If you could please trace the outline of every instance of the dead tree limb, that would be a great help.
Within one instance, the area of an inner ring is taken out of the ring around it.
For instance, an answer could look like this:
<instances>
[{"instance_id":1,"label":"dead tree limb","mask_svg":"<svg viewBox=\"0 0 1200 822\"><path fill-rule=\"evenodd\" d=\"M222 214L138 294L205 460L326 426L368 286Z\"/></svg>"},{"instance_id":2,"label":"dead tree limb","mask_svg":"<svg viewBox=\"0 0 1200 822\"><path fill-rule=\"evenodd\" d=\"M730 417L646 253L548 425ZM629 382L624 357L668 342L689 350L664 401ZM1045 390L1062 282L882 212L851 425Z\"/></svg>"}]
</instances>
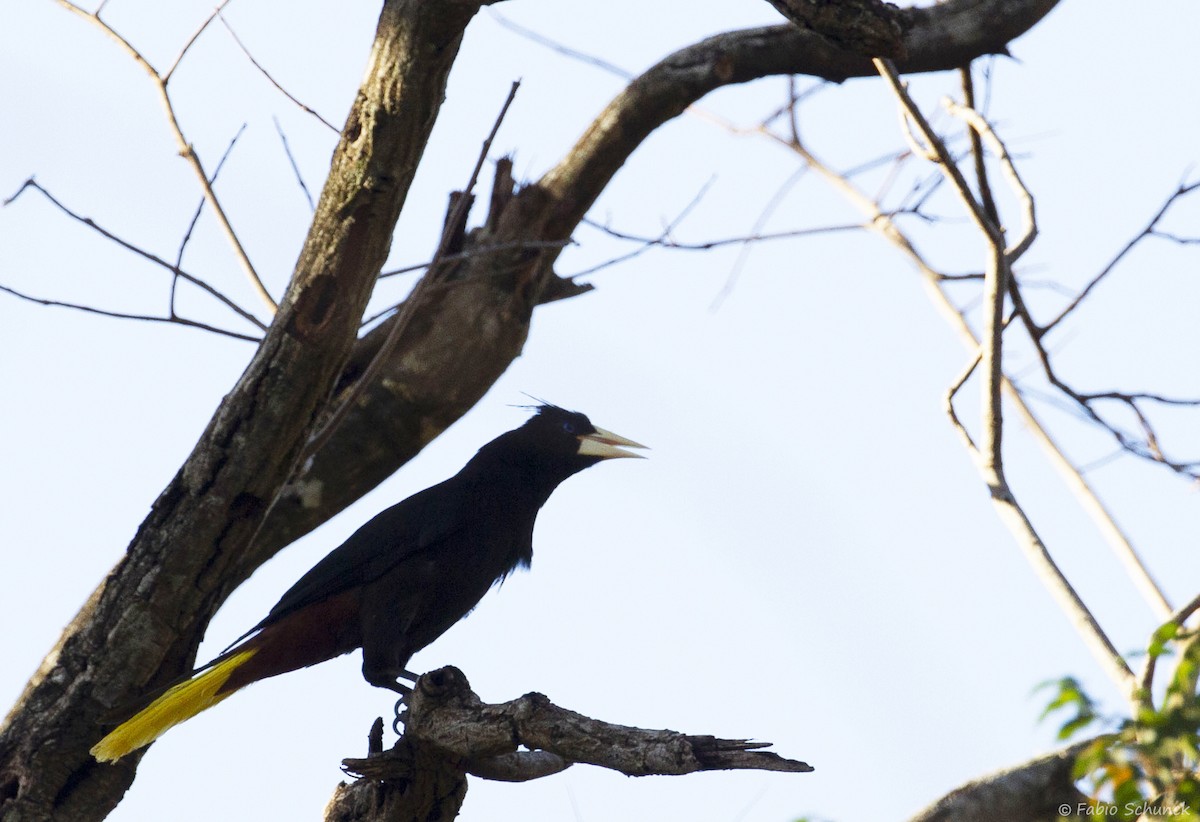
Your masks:
<instances>
[{"instance_id":1,"label":"dead tree limb","mask_svg":"<svg viewBox=\"0 0 1200 822\"><path fill-rule=\"evenodd\" d=\"M122 560L66 629L5 720L0 736L0 814L4 819L85 821L103 818L130 786L140 756L114 766L97 764L88 753L105 710L152 689L189 667L204 628L221 601L260 564L249 550L281 488L288 480L353 346L365 305L390 247L392 233L444 95L446 80L465 26L480 6L478 2L393 0L383 8L366 76L334 155L332 171L279 313L242 377L222 403L187 461L153 506Z\"/></svg>"},{"instance_id":2,"label":"dead tree limb","mask_svg":"<svg viewBox=\"0 0 1200 822\"><path fill-rule=\"evenodd\" d=\"M391 750L363 759L346 759L344 769L359 777L352 785L340 785L326 811L326 822L432 818L427 816L433 797L442 796L438 818L453 818L466 793L466 774L504 781L526 781L559 772L572 764L591 764L632 776L688 774L707 770L750 769L795 773L812 772L811 765L762 750L768 743L683 734L666 730L647 730L599 721L557 706L542 694L531 693L502 704L483 704L459 669L448 666L420 677L404 716L405 733Z\"/></svg>"},{"instance_id":3,"label":"dead tree limb","mask_svg":"<svg viewBox=\"0 0 1200 822\"><path fill-rule=\"evenodd\" d=\"M1076 755L1089 743L1085 742L969 782L955 789L912 818L909 822L1056 822L1061 816L1072 817L1082 814L1089 804L1086 796L1075 787L1072 772Z\"/></svg>"}]
</instances>

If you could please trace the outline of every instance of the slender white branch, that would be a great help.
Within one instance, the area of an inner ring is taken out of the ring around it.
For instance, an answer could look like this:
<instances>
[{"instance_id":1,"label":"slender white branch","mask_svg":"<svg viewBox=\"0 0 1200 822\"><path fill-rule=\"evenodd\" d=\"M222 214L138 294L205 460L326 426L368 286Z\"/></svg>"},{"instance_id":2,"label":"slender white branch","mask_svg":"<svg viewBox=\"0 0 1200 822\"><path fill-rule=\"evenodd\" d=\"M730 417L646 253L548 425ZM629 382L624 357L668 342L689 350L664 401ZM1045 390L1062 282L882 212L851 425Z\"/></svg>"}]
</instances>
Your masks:
<instances>
[{"instance_id":1,"label":"slender white branch","mask_svg":"<svg viewBox=\"0 0 1200 822\"><path fill-rule=\"evenodd\" d=\"M990 219L955 163L944 143L912 100L890 61L878 59L873 61L881 76L889 83L902 108L918 129L919 135L936 155L935 161L987 241L988 259L984 283L984 325L979 355L983 386L983 444L970 452L987 486L998 516L1013 535L1037 574L1050 591L1102 666L1124 694L1136 706L1137 678L1052 558L1033 525L1019 504L1005 478L1002 453L1003 424L1001 391L1004 380L1002 368L1004 319L1003 314L1010 273L1002 229ZM1018 197L1025 190L1018 176L1009 176L1009 182L1018 185ZM1022 251L1032 242L1033 232L1029 230L1027 239L1019 243ZM1032 206L1026 213L1032 218Z\"/></svg>"},{"instance_id":2,"label":"slender white branch","mask_svg":"<svg viewBox=\"0 0 1200 822\"><path fill-rule=\"evenodd\" d=\"M974 109L959 105L947 98L942 103L951 114L967 122L975 132L979 134L999 163L1001 171L1021 206L1022 218L1022 237L1005 250L1006 261L1010 267L1032 244L1037 235L1037 228L1034 198L1021 178L1005 146L986 119Z\"/></svg>"}]
</instances>

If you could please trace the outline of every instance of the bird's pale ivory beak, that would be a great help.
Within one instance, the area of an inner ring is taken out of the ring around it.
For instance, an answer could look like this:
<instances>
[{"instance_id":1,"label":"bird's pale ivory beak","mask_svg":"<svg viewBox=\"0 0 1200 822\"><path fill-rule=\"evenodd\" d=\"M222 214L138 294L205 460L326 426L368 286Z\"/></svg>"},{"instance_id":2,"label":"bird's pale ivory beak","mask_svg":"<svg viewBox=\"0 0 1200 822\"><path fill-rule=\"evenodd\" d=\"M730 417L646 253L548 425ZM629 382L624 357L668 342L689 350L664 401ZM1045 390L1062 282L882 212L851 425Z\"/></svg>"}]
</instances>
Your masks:
<instances>
[{"instance_id":1,"label":"bird's pale ivory beak","mask_svg":"<svg viewBox=\"0 0 1200 822\"><path fill-rule=\"evenodd\" d=\"M594 456L602 459L617 458L644 458L643 455L629 452L618 446L622 446L630 448L646 448L646 446L597 427L593 433L579 436L580 445L577 453L582 456Z\"/></svg>"}]
</instances>

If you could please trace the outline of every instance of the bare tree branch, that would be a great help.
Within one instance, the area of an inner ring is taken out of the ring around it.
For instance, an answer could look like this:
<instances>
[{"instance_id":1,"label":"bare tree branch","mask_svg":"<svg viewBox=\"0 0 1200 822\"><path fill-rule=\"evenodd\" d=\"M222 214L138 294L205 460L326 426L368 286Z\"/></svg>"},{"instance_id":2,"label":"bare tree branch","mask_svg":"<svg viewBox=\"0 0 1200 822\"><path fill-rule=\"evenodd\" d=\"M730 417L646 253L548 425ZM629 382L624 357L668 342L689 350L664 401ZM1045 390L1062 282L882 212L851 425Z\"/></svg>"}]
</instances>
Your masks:
<instances>
[{"instance_id":1,"label":"bare tree branch","mask_svg":"<svg viewBox=\"0 0 1200 822\"><path fill-rule=\"evenodd\" d=\"M169 316L157 316L106 310L91 306L29 295L0 283L0 290L14 297L37 304L50 307L61 307L106 317L130 320L182 325L245 341L259 342L260 338L220 328L204 323L176 316L173 310Z\"/></svg>"},{"instance_id":2,"label":"bare tree branch","mask_svg":"<svg viewBox=\"0 0 1200 822\"><path fill-rule=\"evenodd\" d=\"M751 769L800 773L813 771L810 765L761 750L770 743L688 735L672 731L646 730L599 721L554 705L544 695L532 693L502 704L484 704L472 690L460 669L449 666L423 675L418 682L404 716L405 736L415 743L432 745L448 756L474 763L516 752L520 747L551 753L568 762L605 767L631 776L680 775L714 769ZM371 779L392 779L387 755L364 760L345 760L345 768Z\"/></svg>"},{"instance_id":3,"label":"bare tree branch","mask_svg":"<svg viewBox=\"0 0 1200 822\"><path fill-rule=\"evenodd\" d=\"M60 5L93 23L123 48L150 76L156 88L181 155L195 171L206 199L242 267L259 297L273 314L279 308L266 288L250 260L236 232L233 228L211 184L198 154L186 138L178 119L168 89L169 80L193 43L219 13L225 3L221 4L194 34L180 52L171 68L164 74L160 74L144 56L127 40L106 23L100 16L100 10L93 14L86 11L68 0L56 0Z\"/></svg>"},{"instance_id":4,"label":"bare tree branch","mask_svg":"<svg viewBox=\"0 0 1200 822\"><path fill-rule=\"evenodd\" d=\"M1170 606L1128 537L1086 479L1083 471L1071 462L1029 406L1022 392L1006 377L1003 387L1008 399L1083 507L1087 510L1105 538L1129 571L1131 578L1152 608L1164 618L1170 611ZM945 320L956 330L973 359L947 395L951 397L969 376L978 360L979 342L963 314L953 304L940 284L957 278L933 269L888 213L854 186L848 179L834 171L801 143L795 142L790 146L834 188L848 198L870 221L871 227L905 254L921 274L928 295ZM971 450L976 447L952 409L947 413ZM971 279L982 279L982 275L965 275Z\"/></svg>"},{"instance_id":5,"label":"bare tree branch","mask_svg":"<svg viewBox=\"0 0 1200 822\"><path fill-rule=\"evenodd\" d=\"M466 187L455 200L427 274L417 285L409 299L400 307L382 344L374 354L355 384L342 396L328 417L314 435L306 450L306 456L310 456L320 450L336 430L367 386L374 382L390 358L407 326L413 320L414 312L424 292L438 284L446 275L446 270L438 267L441 260L449 251L453 243L459 242L477 180L493 141L519 88L520 82L514 82L495 120L490 132L484 141Z\"/></svg>"},{"instance_id":6,"label":"bare tree branch","mask_svg":"<svg viewBox=\"0 0 1200 822\"><path fill-rule=\"evenodd\" d=\"M182 270L178 265L174 265L124 239L95 222L92 218L82 216L64 204L31 177L24 182L19 190L3 202L4 207L16 201L27 189L37 191L56 208L73 220L84 225L123 248L171 272L174 278L183 279L213 297L243 319L261 330L266 330L265 324L205 281Z\"/></svg>"},{"instance_id":7,"label":"bare tree branch","mask_svg":"<svg viewBox=\"0 0 1200 822\"><path fill-rule=\"evenodd\" d=\"M816 36L785 27L729 35L681 52L641 77L606 110L570 156L538 183L516 191L501 185L486 225L464 239L464 250L490 245L514 249L470 256L456 264L442 287L422 296L382 377L367 387L327 445L297 470L297 458L334 391L340 396L360 378L390 331L390 320L354 343L365 300L385 259L395 222L444 93L446 76L467 22L480 5L469 0L390 0L384 5L366 78L343 131L313 224L279 314L243 378L222 404L192 456L159 499L130 547L127 557L73 620L0 728L0 812L31 820L65 817L83 822L101 817L128 788L138 757L101 768L87 754L100 713L189 669L205 624L230 591L279 548L324 521L381 481L473 404L522 348L533 307L586 289L552 275L553 251L522 244L565 241L625 158L656 128L712 88L769 74L802 71L841 77L869 73L869 62L837 52ZM909 70L951 69L977 54L1000 50L1055 5L1051 0L956 0L915 14L908 36ZM289 473L292 485L276 497Z\"/></svg>"},{"instance_id":8,"label":"bare tree branch","mask_svg":"<svg viewBox=\"0 0 1200 822\"><path fill-rule=\"evenodd\" d=\"M422 781L444 782L456 774L461 781L466 773L504 781L525 781L556 773L573 764L592 764L632 776L681 775L716 769L748 769L798 773L812 772L811 765L762 750L770 743L723 739L617 725L593 719L554 705L544 695L532 693L502 704L483 704L458 668L446 667L420 676L404 715L405 733L390 751L363 759L345 759L343 768L360 778L352 786L341 786L326 811L326 819L367 818L359 810L370 795L376 807L387 805L392 816L378 818L417 818L432 792ZM443 803L440 818L450 818L458 809ZM463 788L449 792L461 803Z\"/></svg>"},{"instance_id":9,"label":"bare tree branch","mask_svg":"<svg viewBox=\"0 0 1200 822\"><path fill-rule=\"evenodd\" d=\"M877 0L767 0L771 5L788 19L801 28L811 30L823 36L840 47L864 56L901 59L905 56L900 11L895 5Z\"/></svg>"},{"instance_id":10,"label":"bare tree branch","mask_svg":"<svg viewBox=\"0 0 1200 822\"><path fill-rule=\"evenodd\" d=\"M333 159L331 172L280 312L241 379L224 400L190 457L156 502L119 565L89 599L28 685L0 729L0 815L25 820L70 819L82 822L102 818L130 786L140 755L113 765L100 765L88 755L102 713L189 670L204 627L217 607L265 558L256 538L304 448L355 343L360 318L389 249L394 228L444 95L446 81L465 27L480 6L465 0L392 0L384 5L364 81Z\"/></svg>"},{"instance_id":11,"label":"bare tree branch","mask_svg":"<svg viewBox=\"0 0 1200 822\"><path fill-rule=\"evenodd\" d=\"M1055 318L1041 327L1038 332L1039 337L1047 333L1057 326L1079 306L1099 283L1104 280L1131 251L1145 239L1152 236L1165 236L1156 231L1158 224L1178 201L1200 188L1200 181L1188 184L1182 184L1170 195L1141 232L1129 240L1104 268L1097 274Z\"/></svg>"},{"instance_id":12,"label":"bare tree branch","mask_svg":"<svg viewBox=\"0 0 1200 822\"><path fill-rule=\"evenodd\" d=\"M671 54L635 80L599 115L566 158L542 178L540 185L563 201L562 223L575 224L635 148L655 129L716 88L773 75L806 74L840 82L851 77L870 76L876 72L868 59L840 50L820 36L789 25L751 29L713 37ZM1009 42L1033 25L1056 5L1056 0L952 0L932 7L906 10L904 44L909 57L897 63L899 71L912 72L954 69L985 53L1005 53Z\"/></svg>"},{"instance_id":13,"label":"bare tree branch","mask_svg":"<svg viewBox=\"0 0 1200 822\"><path fill-rule=\"evenodd\" d=\"M985 306L980 363L982 371L983 409L983 443L970 451L989 490L995 508L1042 580L1114 683L1127 698L1134 699L1137 685L1133 672L1059 568L1014 495L1005 476L1002 452L1003 425L1001 395L1004 378L1002 369L1003 311L1008 285L1010 255L1022 253L1036 235L1031 198L1013 169L1007 175L1019 201L1027 203L1024 210L1027 226L1022 239L1009 252L1005 249L1003 232L988 217L940 139L909 96L894 67L886 60L875 60L878 70L891 86L901 106L916 125L923 140L936 155L938 165L987 241L989 250L984 289ZM999 142L987 125L975 121L971 124L987 139ZM1008 157L1002 147L995 153L1000 157Z\"/></svg>"},{"instance_id":14,"label":"bare tree branch","mask_svg":"<svg viewBox=\"0 0 1200 822\"><path fill-rule=\"evenodd\" d=\"M293 155L285 133L277 117L272 117L273 122L285 153L297 182L302 191L311 210L315 210L315 204L311 194L304 180L298 165Z\"/></svg>"},{"instance_id":15,"label":"bare tree branch","mask_svg":"<svg viewBox=\"0 0 1200 822\"><path fill-rule=\"evenodd\" d=\"M184 254L201 215L206 201L202 197L200 202L197 206L189 225L182 238L177 252L175 264L176 271L181 268ZM244 122L232 139L218 162L210 180L210 184L215 182L237 142L246 129ZM169 296L169 313L170 317L176 317L176 298L177 288L180 277L178 273L173 272Z\"/></svg>"},{"instance_id":16,"label":"bare tree branch","mask_svg":"<svg viewBox=\"0 0 1200 822\"><path fill-rule=\"evenodd\" d=\"M564 55L577 62L595 67L607 73L625 80L633 80L633 73L603 58L570 47L545 36L527 27L520 25L494 9L489 9L490 15L498 24L525 39Z\"/></svg>"},{"instance_id":17,"label":"bare tree branch","mask_svg":"<svg viewBox=\"0 0 1200 822\"><path fill-rule=\"evenodd\" d=\"M767 200L751 227L751 236L761 233L767 222L784 201L787 194L803 179L808 169L802 166L786 177ZM732 292L753 247L749 242L743 242L722 287L711 303L710 308L716 310Z\"/></svg>"},{"instance_id":18,"label":"bare tree branch","mask_svg":"<svg viewBox=\"0 0 1200 822\"><path fill-rule=\"evenodd\" d=\"M666 230L658 236L647 236L616 229L586 218L583 223L615 239L670 250L695 251L706 251L731 245L739 245L845 232L860 231L868 227L862 223L844 223L772 232L755 232L746 235L691 242L680 240L671 235L671 231ZM572 276L580 276L593 270L588 269Z\"/></svg>"},{"instance_id":19,"label":"bare tree branch","mask_svg":"<svg viewBox=\"0 0 1200 822\"><path fill-rule=\"evenodd\" d=\"M316 111L299 100L284 88L254 57L250 51L240 38L222 13L223 6L216 11L216 15L220 20L235 43L250 62L263 76L266 80L286 97L290 101L303 111L311 115L321 123L336 134L339 130ZM289 160L291 156L289 151Z\"/></svg>"},{"instance_id":20,"label":"bare tree branch","mask_svg":"<svg viewBox=\"0 0 1200 822\"><path fill-rule=\"evenodd\" d=\"M1084 742L962 785L913 817L909 822L1057 822L1061 816L1074 816L1089 805L1087 797L1075 787L1072 773L1076 755L1089 743Z\"/></svg>"}]
</instances>

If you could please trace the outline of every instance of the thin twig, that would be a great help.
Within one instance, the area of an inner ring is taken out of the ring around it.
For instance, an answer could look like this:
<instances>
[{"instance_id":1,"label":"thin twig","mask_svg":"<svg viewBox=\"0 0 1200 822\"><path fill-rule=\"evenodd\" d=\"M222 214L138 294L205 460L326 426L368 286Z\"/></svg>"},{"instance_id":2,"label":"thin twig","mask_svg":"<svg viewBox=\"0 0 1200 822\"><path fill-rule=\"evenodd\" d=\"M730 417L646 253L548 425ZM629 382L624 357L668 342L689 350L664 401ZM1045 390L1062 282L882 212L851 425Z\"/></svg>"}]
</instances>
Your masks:
<instances>
[{"instance_id":1,"label":"thin twig","mask_svg":"<svg viewBox=\"0 0 1200 822\"><path fill-rule=\"evenodd\" d=\"M3 204L7 206L16 200L27 189L35 190L68 217L84 225L125 249L161 267L201 289L220 302L240 317L261 330L265 330L267 325L206 282L165 261L156 255L133 244L101 226L91 219L75 212L62 203L32 178L28 178L15 194L5 200Z\"/></svg>"},{"instance_id":2,"label":"thin twig","mask_svg":"<svg viewBox=\"0 0 1200 822\"><path fill-rule=\"evenodd\" d=\"M980 230L992 244L1002 245L1003 239L997 226L990 221L971 191L970 187L950 152L911 98L894 65L890 60L874 59L874 63L880 75L888 84L900 102L906 117L912 119L934 155L930 162L935 162L951 184L953 189Z\"/></svg>"},{"instance_id":3,"label":"thin twig","mask_svg":"<svg viewBox=\"0 0 1200 822\"><path fill-rule=\"evenodd\" d=\"M558 241L517 241L477 246L466 251L444 255L438 264L445 265L450 263L493 254L499 251L529 249L559 249L572 243L570 239ZM504 276L510 269L494 269L490 271L475 273L465 277L455 279L453 283L444 281L431 284L422 292L428 296L440 290L466 282ZM365 317L359 325L364 328L397 311L412 295L403 300ZM393 275L432 268L432 261L381 274L380 278ZM573 279L572 277L562 277L563 281Z\"/></svg>"},{"instance_id":4,"label":"thin twig","mask_svg":"<svg viewBox=\"0 0 1200 822\"><path fill-rule=\"evenodd\" d=\"M1011 267L1033 243L1037 235L1037 225L1034 199L1021 178L1005 146L989 123L977 112L967 107L958 105L946 98L942 103L950 113L968 123L971 133L981 138L996 157L1004 177L1021 207L1023 230L1020 239L1007 249L1002 248L1007 266ZM992 223L1003 236L1000 223L996 221Z\"/></svg>"},{"instance_id":5,"label":"thin twig","mask_svg":"<svg viewBox=\"0 0 1200 822\"><path fill-rule=\"evenodd\" d=\"M174 73L194 44L208 27L221 13L231 0L222 0L213 11L193 33L183 46L170 67L161 77L161 82L164 86L168 84ZM98 9L94 16L98 22L100 13Z\"/></svg>"},{"instance_id":6,"label":"thin twig","mask_svg":"<svg viewBox=\"0 0 1200 822\"><path fill-rule=\"evenodd\" d=\"M633 80L634 74L600 57L572 48L512 21L493 8L489 8L490 15L495 22L525 39L552 50L580 63L592 66L624 80Z\"/></svg>"},{"instance_id":7,"label":"thin twig","mask_svg":"<svg viewBox=\"0 0 1200 822\"><path fill-rule=\"evenodd\" d=\"M625 262L642 254L659 243L667 241L672 233L690 214L701 201L715 181L715 178L711 178L703 184L699 190L677 215L666 224L656 241L645 242L638 248L571 274L566 278L574 279L591 274L606 268ZM606 227L585 218L582 222L598 230L608 232Z\"/></svg>"},{"instance_id":8,"label":"thin twig","mask_svg":"<svg viewBox=\"0 0 1200 822\"><path fill-rule=\"evenodd\" d=\"M218 17L236 44L251 63L268 81L290 101L303 111L314 117L325 126L336 134L340 134L340 130L324 118L316 111L302 102L291 94L278 82L272 76L255 58L239 37L225 17L218 11Z\"/></svg>"},{"instance_id":9,"label":"thin twig","mask_svg":"<svg viewBox=\"0 0 1200 822\"><path fill-rule=\"evenodd\" d=\"M1168 198L1140 233L1128 241L1125 245L1110 261L1078 294L1055 318L1041 327L1041 334L1046 334L1059 324L1081 304L1098 284L1107 277L1128 254L1146 237L1153 236L1157 225L1177 201L1200 188L1200 181L1189 184L1181 184Z\"/></svg>"},{"instance_id":10,"label":"thin twig","mask_svg":"<svg viewBox=\"0 0 1200 822\"><path fill-rule=\"evenodd\" d=\"M177 316L175 309L177 285L180 278L178 271L181 267L184 254L191 237L201 215L206 201L202 197L179 246L170 288L168 313L172 318ZM238 140L246 130L247 126L244 122L230 142L214 170L210 183L215 182Z\"/></svg>"},{"instance_id":11,"label":"thin twig","mask_svg":"<svg viewBox=\"0 0 1200 822\"><path fill-rule=\"evenodd\" d=\"M943 408L955 429L963 439L965 447L971 452L977 452L978 448L964 425L958 417L955 407L954 399L978 366L981 360L981 356L979 352L970 360L959 376L947 390L943 402Z\"/></svg>"},{"instance_id":12,"label":"thin twig","mask_svg":"<svg viewBox=\"0 0 1200 822\"><path fill-rule=\"evenodd\" d=\"M1007 378L1002 382L1005 395L1080 503L1091 515L1098 528L1130 572L1133 582L1157 614L1169 613L1170 606L1128 537L1086 479L1083 471L1071 462L1030 407L1021 390ZM848 179L834 171L801 143L795 142L789 147L868 218L870 227L903 252L921 274L921 281L932 303L949 325L956 330L964 345L974 358L979 354L979 342L965 317L956 307L942 286L942 282L958 278L933 269L895 221L877 203L857 189ZM981 279L983 275L963 275L973 279ZM1124 446L1119 453L1129 453ZM975 444L966 437L972 448Z\"/></svg>"},{"instance_id":13,"label":"thin twig","mask_svg":"<svg viewBox=\"0 0 1200 822\"><path fill-rule=\"evenodd\" d=\"M988 217L997 225L1001 225L1001 219L992 192L986 168L986 161L980 132L968 123L968 136L980 201ZM974 110L976 105L971 65L967 65L959 69L965 107Z\"/></svg>"},{"instance_id":14,"label":"thin twig","mask_svg":"<svg viewBox=\"0 0 1200 822\"><path fill-rule=\"evenodd\" d=\"M158 316L112 311L81 304L33 296L0 283L0 291L23 300L44 306L61 307L106 317L158 323L183 325L241 340L258 343L260 338L220 328L203 323L175 316Z\"/></svg>"},{"instance_id":15,"label":"thin twig","mask_svg":"<svg viewBox=\"0 0 1200 822\"><path fill-rule=\"evenodd\" d=\"M1154 393L1142 392L1133 392L1129 393L1119 392L1100 392L1102 393L1080 394L1082 398L1089 401L1096 400L1116 400L1131 404L1137 400L1141 400L1179 406L1200 406L1200 399L1188 398L1173 398Z\"/></svg>"},{"instance_id":16,"label":"thin twig","mask_svg":"<svg viewBox=\"0 0 1200 822\"><path fill-rule=\"evenodd\" d=\"M652 237L621 231L589 219L584 218L583 223L615 239L658 247L669 250L692 251L705 251L731 245L738 245L819 235L863 230L869 227L860 222L839 224L775 232L757 232L747 235L696 242L683 242L667 236ZM889 212L893 217L897 212Z\"/></svg>"},{"instance_id":17,"label":"thin twig","mask_svg":"<svg viewBox=\"0 0 1200 822\"><path fill-rule=\"evenodd\" d=\"M475 246L469 250L446 255L442 258L441 263L456 262L487 254L503 251L533 249L541 250L546 249L560 249L574 243L571 239L564 240L521 240ZM433 264L432 260L426 262L413 264L381 273L378 277L381 279L419 271L430 268Z\"/></svg>"},{"instance_id":18,"label":"thin twig","mask_svg":"<svg viewBox=\"0 0 1200 822\"><path fill-rule=\"evenodd\" d=\"M291 151L287 138L277 117L272 116L272 119L283 146L284 151L294 173L296 179L310 207L310 211L315 211L315 204L312 196L304 180L297 163Z\"/></svg>"},{"instance_id":19,"label":"thin twig","mask_svg":"<svg viewBox=\"0 0 1200 822\"><path fill-rule=\"evenodd\" d=\"M1139 680L1142 696L1148 707L1152 696L1151 690L1156 669L1157 655L1148 653ZM1183 627L1187 620L1195 613L1200 610L1200 594L1197 594L1192 600L1171 614L1163 625L1173 624L1179 628Z\"/></svg>"},{"instance_id":20,"label":"thin twig","mask_svg":"<svg viewBox=\"0 0 1200 822\"><path fill-rule=\"evenodd\" d=\"M60 5L95 24L112 39L149 74L153 81L166 114L180 154L193 169L199 181L205 197L242 268L250 280L254 290L273 315L279 307L266 288L250 260L211 185L198 154L186 138L177 117L168 89L167 81L171 74L161 75L153 66L133 45L110 26L96 13L90 13L68 0L56 0ZM171 71L175 70L190 46L211 21L211 16L181 51Z\"/></svg>"},{"instance_id":21,"label":"thin twig","mask_svg":"<svg viewBox=\"0 0 1200 822\"><path fill-rule=\"evenodd\" d=\"M796 171L789 175L771 196L751 226L750 236L759 234L774 213L782 204L786 196L803 178L809 169L801 165ZM714 311L718 309L730 295L754 246L751 242L743 242L724 284L710 304L709 308Z\"/></svg>"}]
</instances>

